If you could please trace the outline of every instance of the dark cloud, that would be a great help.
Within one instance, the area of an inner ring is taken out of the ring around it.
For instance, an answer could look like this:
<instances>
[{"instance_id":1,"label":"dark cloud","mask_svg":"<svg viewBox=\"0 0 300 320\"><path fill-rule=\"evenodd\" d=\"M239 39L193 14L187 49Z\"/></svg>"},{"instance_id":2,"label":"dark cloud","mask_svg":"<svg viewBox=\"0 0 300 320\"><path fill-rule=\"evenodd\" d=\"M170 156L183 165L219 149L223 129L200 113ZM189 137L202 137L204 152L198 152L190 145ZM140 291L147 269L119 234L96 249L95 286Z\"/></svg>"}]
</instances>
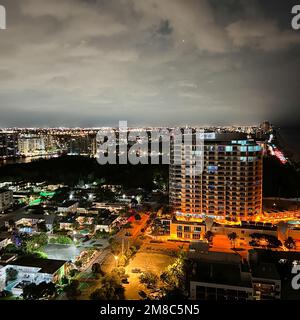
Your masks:
<instances>
[{"instance_id":1,"label":"dark cloud","mask_svg":"<svg viewBox=\"0 0 300 320\"><path fill-rule=\"evenodd\" d=\"M93 125L116 124L119 119L125 119L134 124L183 124L231 123L252 124L265 119L284 123L297 121L300 92L297 70L300 66L300 33L291 29L291 11L294 1L245 0L75 0L0 0L6 6L8 15L8 29L0 32L0 98L0 126Z\"/></svg>"},{"instance_id":2,"label":"dark cloud","mask_svg":"<svg viewBox=\"0 0 300 320\"><path fill-rule=\"evenodd\" d=\"M163 20L160 25L157 31L157 33L161 34L162 35L169 35L173 32L173 28L171 27L170 22L169 20Z\"/></svg>"}]
</instances>

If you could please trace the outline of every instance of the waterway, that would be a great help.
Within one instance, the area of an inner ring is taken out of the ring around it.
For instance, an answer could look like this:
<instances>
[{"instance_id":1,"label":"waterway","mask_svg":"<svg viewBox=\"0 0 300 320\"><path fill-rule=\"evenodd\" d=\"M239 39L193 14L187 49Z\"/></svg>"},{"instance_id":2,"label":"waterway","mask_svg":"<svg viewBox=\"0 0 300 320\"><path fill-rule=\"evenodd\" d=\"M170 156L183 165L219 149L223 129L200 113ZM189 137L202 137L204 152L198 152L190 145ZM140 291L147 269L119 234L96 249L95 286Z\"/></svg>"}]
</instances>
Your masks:
<instances>
[{"instance_id":1,"label":"waterway","mask_svg":"<svg viewBox=\"0 0 300 320\"><path fill-rule=\"evenodd\" d=\"M47 159L56 158L59 156L55 154L56 155L49 155L32 157L28 157L13 159L4 159L6 160L0 159L0 167L1 167L12 164L17 164L32 163L30 162L36 161L42 159Z\"/></svg>"}]
</instances>

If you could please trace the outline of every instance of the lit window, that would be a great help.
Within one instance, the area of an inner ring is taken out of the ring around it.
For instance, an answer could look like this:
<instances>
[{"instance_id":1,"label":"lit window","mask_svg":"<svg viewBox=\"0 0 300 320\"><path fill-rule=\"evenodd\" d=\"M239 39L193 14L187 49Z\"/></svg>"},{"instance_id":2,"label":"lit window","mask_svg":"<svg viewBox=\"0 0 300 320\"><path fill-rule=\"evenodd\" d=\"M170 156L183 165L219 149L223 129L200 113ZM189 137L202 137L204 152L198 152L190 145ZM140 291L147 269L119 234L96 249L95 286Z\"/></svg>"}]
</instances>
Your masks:
<instances>
[{"instance_id":1,"label":"lit window","mask_svg":"<svg viewBox=\"0 0 300 320\"><path fill-rule=\"evenodd\" d=\"M240 149L239 150L242 152L247 152L247 147L246 146L242 146L238 148Z\"/></svg>"}]
</instances>

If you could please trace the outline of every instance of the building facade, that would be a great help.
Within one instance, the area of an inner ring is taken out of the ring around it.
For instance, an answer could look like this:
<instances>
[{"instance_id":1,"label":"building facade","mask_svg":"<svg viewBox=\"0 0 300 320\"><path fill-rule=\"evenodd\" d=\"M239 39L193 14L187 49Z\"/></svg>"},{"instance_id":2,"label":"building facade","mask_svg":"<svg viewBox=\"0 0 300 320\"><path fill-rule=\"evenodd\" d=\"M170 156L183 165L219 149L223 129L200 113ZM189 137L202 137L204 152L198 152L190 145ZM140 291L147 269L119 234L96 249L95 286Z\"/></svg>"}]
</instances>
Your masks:
<instances>
[{"instance_id":1,"label":"building facade","mask_svg":"<svg viewBox=\"0 0 300 320\"><path fill-rule=\"evenodd\" d=\"M15 133L11 132L1 132L0 135L0 158L8 158L15 157L17 154L17 136Z\"/></svg>"},{"instance_id":2,"label":"building facade","mask_svg":"<svg viewBox=\"0 0 300 320\"><path fill-rule=\"evenodd\" d=\"M10 208L13 204L13 191L4 189L0 189L0 212L4 211Z\"/></svg>"},{"instance_id":3,"label":"building facade","mask_svg":"<svg viewBox=\"0 0 300 320\"><path fill-rule=\"evenodd\" d=\"M25 156L36 156L40 155L45 154L45 140L43 136L35 135L31 135L27 134L29 135L21 135L18 139L18 148L20 155Z\"/></svg>"},{"instance_id":4,"label":"building facade","mask_svg":"<svg viewBox=\"0 0 300 320\"><path fill-rule=\"evenodd\" d=\"M238 219L245 220L249 217L262 213L262 148L253 140L247 138L247 135L238 133L210 133L204 135L203 169L202 173L191 174L184 162L180 164L175 164L176 157L179 156L185 161L192 156L196 149L193 139L190 150L187 148L171 142L171 156L169 177L170 193L170 203L177 217L185 219L201 219L207 217L211 217L215 219L230 219L234 220Z\"/></svg>"},{"instance_id":5,"label":"building facade","mask_svg":"<svg viewBox=\"0 0 300 320\"><path fill-rule=\"evenodd\" d=\"M224 300L239 301L254 300L254 292L251 279L251 273L248 264L241 263L240 258L233 254L228 253L212 252L200 253L197 248L188 254L189 260L186 271L186 278L189 295L189 300Z\"/></svg>"}]
</instances>

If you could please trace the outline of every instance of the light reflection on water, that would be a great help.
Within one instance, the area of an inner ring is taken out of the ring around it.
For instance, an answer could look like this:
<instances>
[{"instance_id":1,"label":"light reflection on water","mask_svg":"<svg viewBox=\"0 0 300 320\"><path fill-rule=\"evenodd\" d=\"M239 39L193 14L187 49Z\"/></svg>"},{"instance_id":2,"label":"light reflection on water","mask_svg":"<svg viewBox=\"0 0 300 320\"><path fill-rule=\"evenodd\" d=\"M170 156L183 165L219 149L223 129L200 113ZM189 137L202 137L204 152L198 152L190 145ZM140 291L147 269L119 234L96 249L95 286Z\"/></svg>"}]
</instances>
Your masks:
<instances>
[{"instance_id":1,"label":"light reflection on water","mask_svg":"<svg viewBox=\"0 0 300 320\"><path fill-rule=\"evenodd\" d=\"M10 159L0 160L0 167L1 167L12 164L21 164L30 163L38 160L45 159L50 159L58 157L58 155L49 155L47 156L43 156L31 157L27 157L15 159Z\"/></svg>"}]
</instances>

